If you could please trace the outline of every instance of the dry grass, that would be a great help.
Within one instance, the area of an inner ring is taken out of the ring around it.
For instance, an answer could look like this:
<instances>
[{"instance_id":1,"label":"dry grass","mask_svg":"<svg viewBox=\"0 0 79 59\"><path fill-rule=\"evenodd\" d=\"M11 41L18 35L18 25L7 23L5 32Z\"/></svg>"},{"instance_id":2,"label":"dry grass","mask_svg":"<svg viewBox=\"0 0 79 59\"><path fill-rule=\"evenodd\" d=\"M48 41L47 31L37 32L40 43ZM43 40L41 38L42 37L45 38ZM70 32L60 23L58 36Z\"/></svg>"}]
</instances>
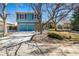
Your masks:
<instances>
[{"instance_id":1,"label":"dry grass","mask_svg":"<svg viewBox=\"0 0 79 59\"><path fill-rule=\"evenodd\" d=\"M75 40L79 40L79 34L73 33L71 33L72 39Z\"/></svg>"},{"instance_id":2,"label":"dry grass","mask_svg":"<svg viewBox=\"0 0 79 59\"><path fill-rule=\"evenodd\" d=\"M74 32L75 33L71 32L63 31L59 31L49 30L49 33L53 33L51 32L58 34L67 39L69 38L72 40L79 40L79 34ZM70 38L70 37L71 37L72 38Z\"/></svg>"},{"instance_id":3,"label":"dry grass","mask_svg":"<svg viewBox=\"0 0 79 59\"><path fill-rule=\"evenodd\" d=\"M4 36L3 35L3 32L0 32L0 37Z\"/></svg>"}]
</instances>

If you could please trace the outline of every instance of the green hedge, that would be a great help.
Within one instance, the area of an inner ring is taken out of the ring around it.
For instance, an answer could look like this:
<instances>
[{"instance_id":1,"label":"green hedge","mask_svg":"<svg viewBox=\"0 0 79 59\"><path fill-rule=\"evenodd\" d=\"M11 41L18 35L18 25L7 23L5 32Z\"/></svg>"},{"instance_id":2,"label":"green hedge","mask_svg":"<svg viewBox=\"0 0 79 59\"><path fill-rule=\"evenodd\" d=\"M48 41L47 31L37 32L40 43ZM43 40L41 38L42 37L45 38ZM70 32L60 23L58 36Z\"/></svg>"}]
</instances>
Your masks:
<instances>
[{"instance_id":1,"label":"green hedge","mask_svg":"<svg viewBox=\"0 0 79 59\"><path fill-rule=\"evenodd\" d=\"M63 40L63 37L58 34L54 33L48 33L48 37L59 39L59 40Z\"/></svg>"}]
</instances>

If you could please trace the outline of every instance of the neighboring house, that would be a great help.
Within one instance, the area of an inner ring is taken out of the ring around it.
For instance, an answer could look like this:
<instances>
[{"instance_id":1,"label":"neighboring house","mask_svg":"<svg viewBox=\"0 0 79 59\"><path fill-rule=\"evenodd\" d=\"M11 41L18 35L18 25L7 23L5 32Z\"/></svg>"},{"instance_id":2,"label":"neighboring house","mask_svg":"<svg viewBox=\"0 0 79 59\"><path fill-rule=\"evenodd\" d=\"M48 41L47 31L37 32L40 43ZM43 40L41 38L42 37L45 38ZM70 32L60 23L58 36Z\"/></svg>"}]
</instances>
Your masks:
<instances>
[{"instance_id":1,"label":"neighboring house","mask_svg":"<svg viewBox=\"0 0 79 59\"><path fill-rule=\"evenodd\" d=\"M69 30L71 26L71 21L67 19L64 19L60 22L62 22L61 25L62 25L62 29L68 29Z\"/></svg>"},{"instance_id":2,"label":"neighboring house","mask_svg":"<svg viewBox=\"0 0 79 59\"><path fill-rule=\"evenodd\" d=\"M9 23L7 23L7 28L9 33L11 30L11 32L16 31L17 31L17 25Z\"/></svg>"},{"instance_id":3,"label":"neighboring house","mask_svg":"<svg viewBox=\"0 0 79 59\"><path fill-rule=\"evenodd\" d=\"M16 16L17 26L17 30L20 31L35 31L36 24L39 22L37 21L36 17L33 12L16 12Z\"/></svg>"},{"instance_id":4,"label":"neighboring house","mask_svg":"<svg viewBox=\"0 0 79 59\"><path fill-rule=\"evenodd\" d=\"M70 23L64 23L63 25L63 29L70 29Z\"/></svg>"},{"instance_id":5,"label":"neighboring house","mask_svg":"<svg viewBox=\"0 0 79 59\"><path fill-rule=\"evenodd\" d=\"M0 17L0 32L4 31L3 30L3 21Z\"/></svg>"},{"instance_id":6,"label":"neighboring house","mask_svg":"<svg viewBox=\"0 0 79 59\"><path fill-rule=\"evenodd\" d=\"M7 23L7 30L10 31L16 30L16 25L9 23ZM4 28L4 24L2 19L0 17L0 32L2 32Z\"/></svg>"}]
</instances>

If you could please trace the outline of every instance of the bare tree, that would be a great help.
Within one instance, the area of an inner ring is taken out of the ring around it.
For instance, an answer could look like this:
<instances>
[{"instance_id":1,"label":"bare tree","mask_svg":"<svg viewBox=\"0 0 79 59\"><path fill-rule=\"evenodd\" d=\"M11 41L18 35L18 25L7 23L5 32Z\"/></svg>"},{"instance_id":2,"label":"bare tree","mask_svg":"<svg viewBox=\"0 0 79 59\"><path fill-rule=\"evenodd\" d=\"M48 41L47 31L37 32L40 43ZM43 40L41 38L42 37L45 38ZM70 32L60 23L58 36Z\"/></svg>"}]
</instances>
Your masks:
<instances>
[{"instance_id":1,"label":"bare tree","mask_svg":"<svg viewBox=\"0 0 79 59\"><path fill-rule=\"evenodd\" d=\"M48 22L52 21L52 23L54 23L55 30L57 30L57 25L62 19L67 17L69 13L73 10L73 4L65 4L57 3L55 4L46 4L46 9L49 15L48 16L48 20L43 26L47 24Z\"/></svg>"},{"instance_id":2,"label":"bare tree","mask_svg":"<svg viewBox=\"0 0 79 59\"><path fill-rule=\"evenodd\" d=\"M39 27L38 25L39 28L37 29L41 32L39 33L42 34L42 3L37 3L39 4L31 4L31 6L33 10L34 11L36 16L37 16Z\"/></svg>"},{"instance_id":3,"label":"bare tree","mask_svg":"<svg viewBox=\"0 0 79 59\"><path fill-rule=\"evenodd\" d=\"M8 5L4 3L0 4L2 5L2 11L1 12L3 13L0 13L0 17L3 19L4 27L3 31L3 35L4 37L7 33L7 25L6 20L7 16L6 11L6 5Z\"/></svg>"}]
</instances>

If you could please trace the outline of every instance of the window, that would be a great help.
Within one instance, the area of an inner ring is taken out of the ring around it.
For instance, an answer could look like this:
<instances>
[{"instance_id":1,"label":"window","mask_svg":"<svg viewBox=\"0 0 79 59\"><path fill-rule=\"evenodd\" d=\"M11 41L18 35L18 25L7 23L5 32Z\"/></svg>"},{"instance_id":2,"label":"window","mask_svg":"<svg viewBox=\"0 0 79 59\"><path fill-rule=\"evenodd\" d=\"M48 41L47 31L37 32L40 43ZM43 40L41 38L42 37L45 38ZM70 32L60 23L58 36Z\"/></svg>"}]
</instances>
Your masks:
<instances>
[{"instance_id":1,"label":"window","mask_svg":"<svg viewBox=\"0 0 79 59\"><path fill-rule=\"evenodd\" d=\"M17 14L17 19L19 19L19 14Z\"/></svg>"},{"instance_id":2,"label":"window","mask_svg":"<svg viewBox=\"0 0 79 59\"><path fill-rule=\"evenodd\" d=\"M25 14L20 14L20 19L25 19Z\"/></svg>"},{"instance_id":3,"label":"window","mask_svg":"<svg viewBox=\"0 0 79 59\"><path fill-rule=\"evenodd\" d=\"M32 20L33 19L32 16L33 18L32 14L27 14L27 18L28 20Z\"/></svg>"},{"instance_id":4,"label":"window","mask_svg":"<svg viewBox=\"0 0 79 59\"><path fill-rule=\"evenodd\" d=\"M34 15L34 19L37 19L37 15Z\"/></svg>"},{"instance_id":5,"label":"window","mask_svg":"<svg viewBox=\"0 0 79 59\"><path fill-rule=\"evenodd\" d=\"M27 19L27 14L25 14L25 19Z\"/></svg>"}]
</instances>

